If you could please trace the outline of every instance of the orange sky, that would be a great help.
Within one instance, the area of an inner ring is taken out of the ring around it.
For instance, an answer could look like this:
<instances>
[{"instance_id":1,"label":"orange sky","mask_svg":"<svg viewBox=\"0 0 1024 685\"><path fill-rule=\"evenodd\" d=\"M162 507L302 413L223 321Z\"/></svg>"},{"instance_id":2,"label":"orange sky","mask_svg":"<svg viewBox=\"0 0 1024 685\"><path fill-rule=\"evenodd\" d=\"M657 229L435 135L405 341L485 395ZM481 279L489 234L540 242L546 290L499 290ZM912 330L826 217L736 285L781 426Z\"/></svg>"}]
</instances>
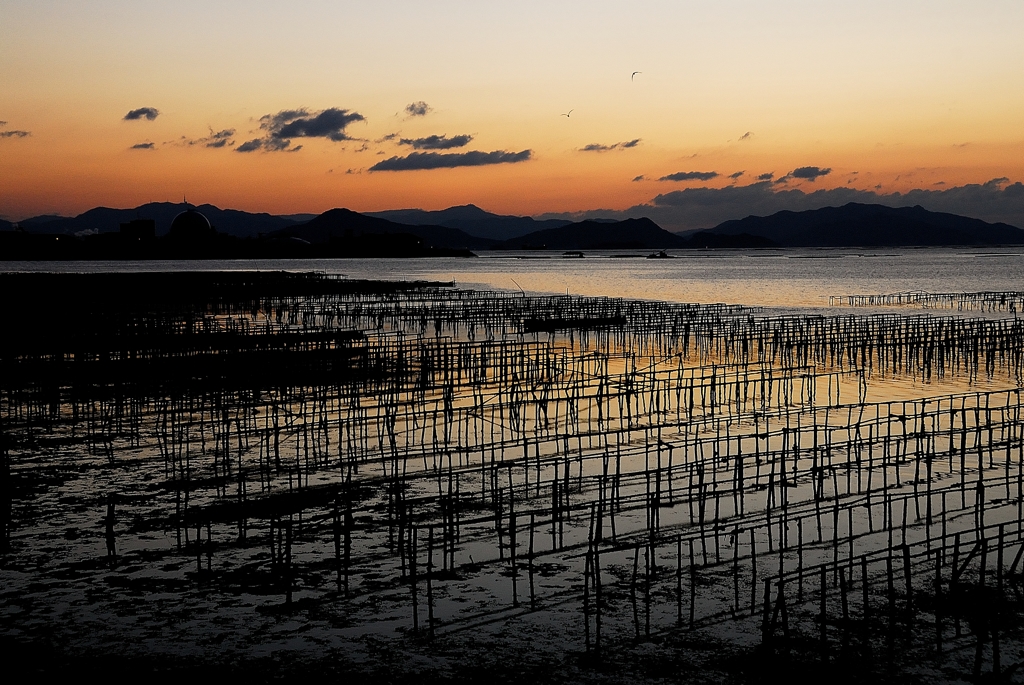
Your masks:
<instances>
[{"instance_id":1,"label":"orange sky","mask_svg":"<svg viewBox=\"0 0 1024 685\"><path fill-rule=\"evenodd\" d=\"M193 202L272 213L317 212L340 205L361 211L474 203L494 212L523 214L630 207L674 189L747 183L769 171L778 178L801 166L831 170L813 181L791 180L785 187L851 187L891 192L981 183L997 177L1024 181L1024 5L1018 1L962 2L710 2L380 2L203 2L6 0L0 23L0 154L0 215L13 219L44 213L75 214L97 205L124 207L187 196ZM528 161L472 167L370 172L379 161L416 152L398 139L471 135L469 144L435 154L531 150ZM364 117L334 131L336 140L317 135L287 137L289 151L236 151L246 140L281 141L259 123L262 116L301 108L308 119L333 108ZM695 171L719 174L707 181L658 181L663 175ZM144 106L159 110L155 119L124 120L125 113ZM223 148L206 147L211 133L234 130ZM415 101L429 104L426 114L411 117L403 110ZM636 146L585 152L586 145L612 146L637 139Z\"/></svg>"}]
</instances>

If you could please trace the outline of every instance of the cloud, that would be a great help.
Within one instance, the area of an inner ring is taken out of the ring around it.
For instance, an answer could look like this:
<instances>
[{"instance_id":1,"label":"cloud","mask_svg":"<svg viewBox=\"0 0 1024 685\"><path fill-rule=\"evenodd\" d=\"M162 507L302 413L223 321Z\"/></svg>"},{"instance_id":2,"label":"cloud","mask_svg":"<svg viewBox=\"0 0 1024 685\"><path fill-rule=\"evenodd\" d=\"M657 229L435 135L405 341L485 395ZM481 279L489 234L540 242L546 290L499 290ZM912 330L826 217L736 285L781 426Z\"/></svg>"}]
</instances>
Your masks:
<instances>
[{"instance_id":1,"label":"cloud","mask_svg":"<svg viewBox=\"0 0 1024 685\"><path fill-rule=\"evenodd\" d=\"M350 123L366 120L361 114L338 108L330 108L311 114L304 110L284 111L274 115L266 115L261 118L261 127L269 131L273 137L281 140L297 137L324 137L336 142L351 139L345 134L345 129Z\"/></svg>"},{"instance_id":2,"label":"cloud","mask_svg":"<svg viewBox=\"0 0 1024 685\"><path fill-rule=\"evenodd\" d=\"M734 180L738 179L744 175L746 171L739 171L729 175L729 178Z\"/></svg>"},{"instance_id":3,"label":"cloud","mask_svg":"<svg viewBox=\"0 0 1024 685\"><path fill-rule=\"evenodd\" d=\"M0 131L0 138L22 138L30 136L32 134L28 131L20 130L12 130L8 131Z\"/></svg>"},{"instance_id":4,"label":"cloud","mask_svg":"<svg viewBox=\"0 0 1024 685\"><path fill-rule=\"evenodd\" d=\"M292 147L292 139L301 137L314 138L323 138L336 142L353 140L346 132L346 128L352 123L366 120L361 114L346 109L332 108L311 112L304 107L265 115L260 118L260 128L267 133L262 137L248 141L236 148L237 152L268 151L298 151L302 146Z\"/></svg>"},{"instance_id":5,"label":"cloud","mask_svg":"<svg viewBox=\"0 0 1024 685\"><path fill-rule=\"evenodd\" d=\"M888 193L881 192L881 185L873 190L863 190L845 186L806 192L798 188L781 187L767 180L741 186L687 188L659 194L648 202L619 211L597 210L567 214L548 214L537 218L562 218L576 220L591 218L609 218L616 219L648 217L668 230L684 230L713 227L724 221L752 215L765 216L782 210L799 211L855 202L899 207L919 205L931 211L954 213L993 222L1002 222L1024 228L1024 183L993 180L986 183Z\"/></svg>"},{"instance_id":6,"label":"cloud","mask_svg":"<svg viewBox=\"0 0 1024 685\"><path fill-rule=\"evenodd\" d=\"M156 145L152 142L146 142L144 143L139 143L131 146L129 149L136 150L154 150Z\"/></svg>"},{"instance_id":7,"label":"cloud","mask_svg":"<svg viewBox=\"0 0 1024 685\"><path fill-rule=\"evenodd\" d=\"M638 175L632 179L633 182L637 182L647 180L645 175Z\"/></svg>"},{"instance_id":8,"label":"cloud","mask_svg":"<svg viewBox=\"0 0 1024 685\"><path fill-rule=\"evenodd\" d=\"M373 141L374 143L378 144L391 141L399 137L399 133L391 133Z\"/></svg>"},{"instance_id":9,"label":"cloud","mask_svg":"<svg viewBox=\"0 0 1024 685\"><path fill-rule=\"evenodd\" d=\"M418 101L409 104L404 109L408 117L424 116L433 110L425 101Z\"/></svg>"},{"instance_id":10,"label":"cloud","mask_svg":"<svg viewBox=\"0 0 1024 685\"><path fill-rule=\"evenodd\" d=\"M261 128L268 131L271 137L282 141L297 137L322 137L337 142L351 139L344 131L348 125L357 121L366 121L362 115L348 110L336 108L329 108L312 114L304 109L282 111L276 114L261 117Z\"/></svg>"},{"instance_id":11,"label":"cloud","mask_svg":"<svg viewBox=\"0 0 1024 685\"><path fill-rule=\"evenodd\" d=\"M370 167L369 171L393 171L416 170L478 166L521 162L530 159L532 155L532 150L524 150L519 152L499 151L490 152L474 151L458 153L415 152L403 157L395 156L380 162Z\"/></svg>"},{"instance_id":12,"label":"cloud","mask_svg":"<svg viewBox=\"0 0 1024 685\"><path fill-rule=\"evenodd\" d=\"M794 178L807 179L813 182L819 177L827 175L831 173L831 168L822 168L815 166L805 166L793 170L789 175Z\"/></svg>"},{"instance_id":13,"label":"cloud","mask_svg":"<svg viewBox=\"0 0 1024 685\"><path fill-rule=\"evenodd\" d=\"M755 178L759 181L771 181L774 177L774 172L768 172L766 173L762 173Z\"/></svg>"},{"instance_id":14,"label":"cloud","mask_svg":"<svg viewBox=\"0 0 1024 685\"><path fill-rule=\"evenodd\" d=\"M678 172L661 177L658 181L674 181L678 182L683 181L699 180L704 181L710 180L719 176L717 172L713 171L709 172L690 171L688 172Z\"/></svg>"},{"instance_id":15,"label":"cloud","mask_svg":"<svg viewBox=\"0 0 1024 685\"><path fill-rule=\"evenodd\" d=\"M200 145L211 148L222 148L228 146L234 146L234 140L231 139L236 134L236 129L226 129L216 132L210 127L208 136L195 139L191 139L183 136L177 141L172 141L174 144L184 146L195 146Z\"/></svg>"},{"instance_id":16,"label":"cloud","mask_svg":"<svg viewBox=\"0 0 1024 685\"><path fill-rule=\"evenodd\" d=\"M243 143L236 148L236 151L243 153L257 151L263 147L263 141L260 139L253 139Z\"/></svg>"},{"instance_id":17,"label":"cloud","mask_svg":"<svg viewBox=\"0 0 1024 685\"><path fill-rule=\"evenodd\" d=\"M216 132L210 129L210 135L195 142L203 144L207 147L212 148L220 148L234 144L231 139L235 133L235 129L226 129Z\"/></svg>"},{"instance_id":18,"label":"cloud","mask_svg":"<svg viewBox=\"0 0 1024 685\"><path fill-rule=\"evenodd\" d=\"M628 141L620 142L610 145L597 144L597 143L587 145L580 149L580 151L587 152L602 152L620 149L628 149L636 147L642 140L638 138Z\"/></svg>"},{"instance_id":19,"label":"cloud","mask_svg":"<svg viewBox=\"0 0 1024 685\"><path fill-rule=\"evenodd\" d=\"M415 149L440 150L463 147L473 140L473 136L468 134L457 135L449 138L444 134L440 135L432 135L425 137L412 139L406 138L401 138L399 144L411 146Z\"/></svg>"},{"instance_id":20,"label":"cloud","mask_svg":"<svg viewBox=\"0 0 1024 685\"><path fill-rule=\"evenodd\" d=\"M745 141L749 140L754 136L753 132L749 131L740 136L738 140L741 141Z\"/></svg>"},{"instance_id":21,"label":"cloud","mask_svg":"<svg viewBox=\"0 0 1024 685\"><path fill-rule=\"evenodd\" d=\"M156 108L150 107L141 107L143 108L133 109L123 116L123 120L130 121L145 119L149 121L155 120L159 114L159 112Z\"/></svg>"}]
</instances>

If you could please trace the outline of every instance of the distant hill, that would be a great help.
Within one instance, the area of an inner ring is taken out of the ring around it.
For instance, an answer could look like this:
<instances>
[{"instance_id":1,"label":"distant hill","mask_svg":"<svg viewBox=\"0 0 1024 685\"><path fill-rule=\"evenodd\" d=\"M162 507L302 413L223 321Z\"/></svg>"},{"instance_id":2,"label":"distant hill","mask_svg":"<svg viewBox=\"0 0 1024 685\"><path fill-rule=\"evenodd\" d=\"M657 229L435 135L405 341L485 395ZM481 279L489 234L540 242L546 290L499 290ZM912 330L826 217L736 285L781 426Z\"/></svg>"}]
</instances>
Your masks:
<instances>
[{"instance_id":1,"label":"distant hill","mask_svg":"<svg viewBox=\"0 0 1024 685\"><path fill-rule=\"evenodd\" d=\"M428 211L417 209L404 209L365 213L369 216L385 219L397 223L411 225L433 225L459 229L470 235L497 240L508 240L541 230L563 226L573 222L566 220L538 220L525 216L509 216L490 213L471 204L437 211Z\"/></svg>"},{"instance_id":2,"label":"distant hill","mask_svg":"<svg viewBox=\"0 0 1024 685\"><path fill-rule=\"evenodd\" d=\"M307 222L315 218L319 214L311 213L297 213L299 214L277 215L277 217L283 219L296 223L302 223Z\"/></svg>"},{"instance_id":3,"label":"distant hill","mask_svg":"<svg viewBox=\"0 0 1024 685\"><path fill-rule=\"evenodd\" d=\"M55 221L67 219L68 217L57 215L41 215L17 222L22 229L31 231L44 224Z\"/></svg>"},{"instance_id":4,"label":"distant hill","mask_svg":"<svg viewBox=\"0 0 1024 685\"><path fill-rule=\"evenodd\" d=\"M198 207L220 234L237 238L269 237L283 248L282 238L294 244L323 245L335 242L333 252L346 247L340 243L358 236L409 235L403 254L411 255L423 250L542 249L559 250L802 247L909 246L1024 244L1024 230L1002 223L996 224L952 214L932 212L919 207L893 208L881 205L850 203L843 206L797 212L783 211L767 216L727 221L709 230L668 233L649 219L566 221L495 215L470 205L433 212L418 210L399 210L362 214L345 209L333 209L319 215L301 214L278 216L202 205ZM133 209L94 208L76 217L38 216L17 223L27 234L72 235L119 233L120 224L139 218L155 220L157 236L166 235L174 217L184 209L180 203L149 203ZM361 240L373 248L355 250L375 254L388 253L388 240ZM10 231L14 224L0 219L0 231Z\"/></svg>"},{"instance_id":5,"label":"distant hill","mask_svg":"<svg viewBox=\"0 0 1024 685\"><path fill-rule=\"evenodd\" d=\"M458 229L441 226L415 226L403 224L337 207L323 213L308 222L287 227L276 232L273 236L287 236L318 245L347 240L369 235L411 235L422 241L423 245L435 248L454 249L484 249L493 246L495 241L470 235Z\"/></svg>"},{"instance_id":6,"label":"distant hill","mask_svg":"<svg viewBox=\"0 0 1024 685\"><path fill-rule=\"evenodd\" d=\"M664 230L648 218L642 218L611 222L585 221L537 231L499 244L497 249L539 249L562 250L626 249L649 249L686 248L689 244L688 240Z\"/></svg>"},{"instance_id":7,"label":"distant hill","mask_svg":"<svg viewBox=\"0 0 1024 685\"><path fill-rule=\"evenodd\" d=\"M458 230L439 226L412 227L362 215L345 209L333 209L302 224L292 224L255 237L238 237L219 231L180 232L156 237L110 231L99 233L85 232L69 235L52 232L0 231L0 260L40 260L261 259L460 257L474 257L467 245L488 246L494 242L471 236ZM199 207L208 216L219 216L205 207ZM275 224L264 220L263 226ZM40 224L47 227L55 222Z\"/></svg>"},{"instance_id":8,"label":"distant hill","mask_svg":"<svg viewBox=\"0 0 1024 685\"><path fill-rule=\"evenodd\" d=\"M751 216L723 223L703 233L725 236L744 234L765 238L785 247L921 246L962 245L1024 244L1024 230L1002 223L994 224L953 214L932 212L919 206L896 208L873 204L850 203L839 207L829 207L798 212L781 211L766 217ZM678 236L694 236L694 232L684 232Z\"/></svg>"},{"instance_id":9,"label":"distant hill","mask_svg":"<svg viewBox=\"0 0 1024 685\"><path fill-rule=\"evenodd\" d=\"M705 231L699 231L686 236L687 243L686 247L691 249L710 248L764 248L779 247L780 245L774 241L762 236L754 236L747 233L733 234L717 234Z\"/></svg>"},{"instance_id":10,"label":"distant hill","mask_svg":"<svg viewBox=\"0 0 1024 685\"><path fill-rule=\"evenodd\" d=\"M71 235L87 232L107 233L119 231L121 223L139 218L155 220L157 236L166 234L174 217L185 209L181 203L162 202L145 204L133 209L118 209L99 207L87 211L75 217L40 216L18 222L20 227L31 233L41 233ZM253 213L229 209L221 209L205 203L195 208L207 217L218 232L238 237L255 237L262 233L268 233L296 224L295 219L275 216L265 213Z\"/></svg>"}]
</instances>

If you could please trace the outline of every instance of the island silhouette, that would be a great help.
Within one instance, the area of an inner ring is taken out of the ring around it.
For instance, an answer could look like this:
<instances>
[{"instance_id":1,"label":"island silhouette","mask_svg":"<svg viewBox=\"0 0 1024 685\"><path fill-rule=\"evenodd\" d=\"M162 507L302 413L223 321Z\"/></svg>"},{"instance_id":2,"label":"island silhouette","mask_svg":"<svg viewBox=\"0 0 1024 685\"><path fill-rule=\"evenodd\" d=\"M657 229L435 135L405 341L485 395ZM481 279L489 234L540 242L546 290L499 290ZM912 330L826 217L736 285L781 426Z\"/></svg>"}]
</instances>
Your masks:
<instances>
[{"instance_id":1,"label":"island silhouette","mask_svg":"<svg viewBox=\"0 0 1024 685\"><path fill-rule=\"evenodd\" d=\"M856 203L797 212L791 211L727 221L709 229L671 233L648 218L571 221L497 215L469 205L438 211L408 210L362 213L339 207L316 215L275 215L173 203L151 203L132 209L95 208L73 218L45 216L0 225L0 260L81 260L345 258L469 257L482 250L641 250L746 248L1001 245L1024 245L1024 230L1008 225L914 207L893 208L881 205Z\"/></svg>"}]
</instances>

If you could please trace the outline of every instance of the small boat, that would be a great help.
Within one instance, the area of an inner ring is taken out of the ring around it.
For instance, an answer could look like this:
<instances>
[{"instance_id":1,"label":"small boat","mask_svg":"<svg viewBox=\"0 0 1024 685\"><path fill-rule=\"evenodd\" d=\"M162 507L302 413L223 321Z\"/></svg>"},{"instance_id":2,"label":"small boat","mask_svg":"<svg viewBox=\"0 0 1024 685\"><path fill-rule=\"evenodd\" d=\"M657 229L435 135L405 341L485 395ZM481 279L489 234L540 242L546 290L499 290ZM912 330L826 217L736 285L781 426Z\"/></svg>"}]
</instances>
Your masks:
<instances>
[{"instance_id":1,"label":"small boat","mask_svg":"<svg viewBox=\"0 0 1024 685\"><path fill-rule=\"evenodd\" d=\"M665 250L662 250L651 254L646 257L649 259L664 259L675 258L672 256L667 254Z\"/></svg>"},{"instance_id":2,"label":"small boat","mask_svg":"<svg viewBox=\"0 0 1024 685\"><path fill-rule=\"evenodd\" d=\"M584 253L581 251L567 251L562 254L562 258L584 258Z\"/></svg>"}]
</instances>

